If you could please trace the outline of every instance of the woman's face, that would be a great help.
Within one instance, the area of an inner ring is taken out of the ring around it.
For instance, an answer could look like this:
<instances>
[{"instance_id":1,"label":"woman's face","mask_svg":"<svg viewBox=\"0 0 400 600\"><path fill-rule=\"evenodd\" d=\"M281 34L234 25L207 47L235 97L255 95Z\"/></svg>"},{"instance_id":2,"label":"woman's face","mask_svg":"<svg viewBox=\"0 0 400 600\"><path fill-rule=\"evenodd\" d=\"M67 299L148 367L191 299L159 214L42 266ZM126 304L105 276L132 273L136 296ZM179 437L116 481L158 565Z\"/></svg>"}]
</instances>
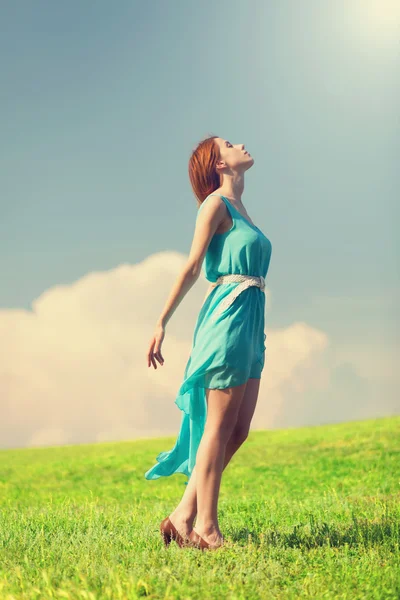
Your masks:
<instances>
[{"instance_id":1,"label":"woman's face","mask_svg":"<svg viewBox=\"0 0 400 600\"><path fill-rule=\"evenodd\" d=\"M219 168L218 170L223 169L227 167L232 170L244 172L254 164L254 160L251 156L245 149L244 144L233 144L228 140L221 138L215 138L215 142L218 144L220 151L220 158L217 164Z\"/></svg>"}]
</instances>

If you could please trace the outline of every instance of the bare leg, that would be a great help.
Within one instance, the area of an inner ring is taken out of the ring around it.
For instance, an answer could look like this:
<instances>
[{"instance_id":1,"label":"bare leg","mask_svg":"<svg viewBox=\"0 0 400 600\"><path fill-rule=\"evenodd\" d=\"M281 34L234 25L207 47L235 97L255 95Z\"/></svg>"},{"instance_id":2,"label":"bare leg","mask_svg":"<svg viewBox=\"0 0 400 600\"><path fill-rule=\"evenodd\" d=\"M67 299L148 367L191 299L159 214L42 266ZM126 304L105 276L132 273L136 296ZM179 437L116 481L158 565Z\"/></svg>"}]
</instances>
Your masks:
<instances>
[{"instance_id":1,"label":"bare leg","mask_svg":"<svg viewBox=\"0 0 400 600\"><path fill-rule=\"evenodd\" d=\"M241 446L247 437L251 421L257 401L260 383L260 379L249 379L245 390L236 423L233 431L226 445L223 459L222 472L226 467L233 456ZM174 511L170 515L171 520L180 533L185 536L189 535L197 514L197 463L196 463L185 491L180 502Z\"/></svg>"},{"instance_id":2,"label":"bare leg","mask_svg":"<svg viewBox=\"0 0 400 600\"><path fill-rule=\"evenodd\" d=\"M181 500L177 507L170 516L176 527L176 523L180 523L178 530L186 534L189 534L193 526L193 524L197 514L197 470L195 464L191 476ZM229 463L231 459L241 445L241 443L236 443L235 436L232 434L226 446L222 470L224 470Z\"/></svg>"},{"instance_id":3,"label":"bare leg","mask_svg":"<svg viewBox=\"0 0 400 600\"><path fill-rule=\"evenodd\" d=\"M241 385L221 390L215 389L207 390L207 417L204 430L197 453L196 459L197 505L198 513L196 527L196 532L212 545L221 543L223 539L218 523L218 499L227 443L234 429L245 390L246 383Z\"/></svg>"}]
</instances>

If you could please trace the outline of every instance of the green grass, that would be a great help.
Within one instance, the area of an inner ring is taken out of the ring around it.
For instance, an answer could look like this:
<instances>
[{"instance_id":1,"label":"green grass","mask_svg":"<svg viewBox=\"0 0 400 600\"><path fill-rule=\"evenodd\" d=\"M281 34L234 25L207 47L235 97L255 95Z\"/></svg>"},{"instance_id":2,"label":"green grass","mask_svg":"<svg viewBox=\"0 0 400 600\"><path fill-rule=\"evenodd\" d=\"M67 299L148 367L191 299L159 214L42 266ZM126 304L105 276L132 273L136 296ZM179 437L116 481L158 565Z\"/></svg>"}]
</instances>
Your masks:
<instances>
[{"instance_id":1,"label":"green grass","mask_svg":"<svg viewBox=\"0 0 400 600\"><path fill-rule=\"evenodd\" d=\"M219 505L220 527L227 540L226 547L211 552L180 548L174 543L166 550L158 530L160 521L174 509L185 489L186 476L180 474L152 481L144 479L144 472L153 464L158 453L173 446L176 437L140 441L1 451L0 456L0 596L1 600L62 598L103 599L163 598L296 599L311 597L321 599L400 599L400 416L365 421L286 430L252 431L223 474Z\"/></svg>"}]
</instances>

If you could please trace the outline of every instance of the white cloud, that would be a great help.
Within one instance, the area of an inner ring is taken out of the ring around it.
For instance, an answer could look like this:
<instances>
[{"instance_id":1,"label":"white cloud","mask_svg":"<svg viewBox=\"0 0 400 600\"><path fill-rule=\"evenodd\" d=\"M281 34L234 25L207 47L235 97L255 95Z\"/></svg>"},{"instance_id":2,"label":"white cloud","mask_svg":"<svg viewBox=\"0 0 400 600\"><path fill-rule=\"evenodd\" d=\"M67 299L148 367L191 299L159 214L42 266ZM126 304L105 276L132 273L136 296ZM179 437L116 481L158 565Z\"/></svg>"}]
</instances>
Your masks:
<instances>
[{"instance_id":1,"label":"white cloud","mask_svg":"<svg viewBox=\"0 0 400 600\"><path fill-rule=\"evenodd\" d=\"M21 310L0 310L0 444L2 448L41 445L68 444L175 434L178 430L181 414L174 402L190 352L195 324L208 284L202 276L183 300L167 326L163 349L165 365L155 370L147 367L146 354L155 323L176 277L188 257L176 252L159 252L134 265L125 264L108 271L91 273L70 285L58 285L45 291L32 305L32 312ZM275 423L290 422L294 403L307 404L307 393L321 393L321 402L330 383L330 366L324 365L321 358L329 347L328 335L308 324L300 322L278 330L267 329L266 362L261 384L259 401L252 425L256 429L272 427ZM305 412L312 421L312 410L308 409L299 415L299 424ZM342 421L350 415L343 406Z\"/></svg>"}]
</instances>

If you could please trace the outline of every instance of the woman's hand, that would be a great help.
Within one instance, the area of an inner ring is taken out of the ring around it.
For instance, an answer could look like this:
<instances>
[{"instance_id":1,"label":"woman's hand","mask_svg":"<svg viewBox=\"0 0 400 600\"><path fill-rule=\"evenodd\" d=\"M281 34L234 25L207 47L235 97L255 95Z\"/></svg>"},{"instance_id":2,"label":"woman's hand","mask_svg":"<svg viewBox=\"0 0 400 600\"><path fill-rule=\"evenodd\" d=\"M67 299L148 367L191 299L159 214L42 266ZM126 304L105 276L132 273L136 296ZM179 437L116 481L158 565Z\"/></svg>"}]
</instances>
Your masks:
<instances>
[{"instance_id":1,"label":"woman's hand","mask_svg":"<svg viewBox=\"0 0 400 600\"><path fill-rule=\"evenodd\" d=\"M157 325L153 336L151 340L147 356L148 363L148 367L150 367L152 362L155 369L157 369L156 358L163 367L164 359L161 353L161 347L165 334L165 330L163 326Z\"/></svg>"}]
</instances>

